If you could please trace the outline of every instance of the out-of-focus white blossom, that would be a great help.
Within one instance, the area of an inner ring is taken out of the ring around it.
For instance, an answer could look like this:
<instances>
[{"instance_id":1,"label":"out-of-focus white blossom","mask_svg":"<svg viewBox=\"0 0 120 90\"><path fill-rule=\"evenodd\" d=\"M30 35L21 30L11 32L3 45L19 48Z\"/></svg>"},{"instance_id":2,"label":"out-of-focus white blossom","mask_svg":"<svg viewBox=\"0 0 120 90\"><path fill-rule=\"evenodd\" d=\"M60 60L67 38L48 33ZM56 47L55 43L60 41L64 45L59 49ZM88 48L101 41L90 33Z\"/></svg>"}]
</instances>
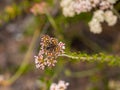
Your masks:
<instances>
[{"instance_id":1,"label":"out-of-focus white blossom","mask_svg":"<svg viewBox=\"0 0 120 90\"><path fill-rule=\"evenodd\" d=\"M88 0L79 0L75 2L74 1L73 7L76 13L79 14L82 12L87 12L91 10L92 9L91 2Z\"/></svg>"},{"instance_id":2,"label":"out-of-focus white blossom","mask_svg":"<svg viewBox=\"0 0 120 90\"><path fill-rule=\"evenodd\" d=\"M57 89L58 90L66 90L68 85L70 84L65 82L66 81L61 80L58 82Z\"/></svg>"},{"instance_id":3,"label":"out-of-focus white blossom","mask_svg":"<svg viewBox=\"0 0 120 90\"><path fill-rule=\"evenodd\" d=\"M73 9L72 5L71 5L67 7L64 7L63 10L63 15L66 17L72 17L76 14L75 13Z\"/></svg>"},{"instance_id":4,"label":"out-of-focus white blossom","mask_svg":"<svg viewBox=\"0 0 120 90\"><path fill-rule=\"evenodd\" d=\"M95 34L100 34L102 32L102 28L100 22L95 18L93 18L89 23L90 31Z\"/></svg>"},{"instance_id":5,"label":"out-of-focus white blossom","mask_svg":"<svg viewBox=\"0 0 120 90\"><path fill-rule=\"evenodd\" d=\"M50 89L51 90L66 90L69 84L69 83L62 80L61 80L57 83L59 84L53 83L51 84Z\"/></svg>"},{"instance_id":6,"label":"out-of-focus white blossom","mask_svg":"<svg viewBox=\"0 0 120 90\"><path fill-rule=\"evenodd\" d=\"M45 14L45 12L48 8L48 6L46 2L40 2L42 3L38 3L34 5L33 6L30 10L34 15L43 14Z\"/></svg>"},{"instance_id":7,"label":"out-of-focus white blossom","mask_svg":"<svg viewBox=\"0 0 120 90\"><path fill-rule=\"evenodd\" d=\"M71 0L62 0L60 4L60 5L62 8L63 15L66 17L73 17L75 14L75 12L73 8L73 1Z\"/></svg>"},{"instance_id":8,"label":"out-of-focus white blossom","mask_svg":"<svg viewBox=\"0 0 120 90\"><path fill-rule=\"evenodd\" d=\"M96 34L98 34L102 32L102 30L101 23L105 21L106 21L109 26L112 26L116 24L117 20L117 16L115 16L111 10L104 11L100 10L96 10L98 11L95 11L92 19L89 23L90 31Z\"/></svg>"},{"instance_id":9,"label":"out-of-focus white blossom","mask_svg":"<svg viewBox=\"0 0 120 90\"><path fill-rule=\"evenodd\" d=\"M70 5L72 1L73 0L61 0L60 6L62 7L66 7Z\"/></svg>"},{"instance_id":10,"label":"out-of-focus white blossom","mask_svg":"<svg viewBox=\"0 0 120 90\"><path fill-rule=\"evenodd\" d=\"M114 4L118 1L116 0L108 0L108 2L112 3L110 4Z\"/></svg>"},{"instance_id":11,"label":"out-of-focus white blossom","mask_svg":"<svg viewBox=\"0 0 120 90\"><path fill-rule=\"evenodd\" d=\"M94 12L92 20L89 22L90 31L95 34L99 34L103 31L102 30L101 22L104 22L104 11L102 10L98 10Z\"/></svg>"},{"instance_id":12,"label":"out-of-focus white blossom","mask_svg":"<svg viewBox=\"0 0 120 90\"><path fill-rule=\"evenodd\" d=\"M91 33L92 32L96 34L98 34L102 32L102 30L101 23L105 21L107 22L109 26L114 26L112 25L116 24L117 20L117 16L114 15L111 9L113 8L113 5L118 1L116 0L61 0L61 5L63 13L64 16L67 17L72 17L83 12L88 12L92 10L97 10L95 11L94 11L92 20L89 23Z\"/></svg>"},{"instance_id":13,"label":"out-of-focus white blossom","mask_svg":"<svg viewBox=\"0 0 120 90\"><path fill-rule=\"evenodd\" d=\"M79 14L83 12L88 12L95 8L96 9L97 8L103 10L112 9L113 8L113 4L118 0L61 0L60 6L62 7L62 11L64 16L67 17L72 17L76 14L74 13Z\"/></svg>"},{"instance_id":14,"label":"out-of-focus white blossom","mask_svg":"<svg viewBox=\"0 0 120 90\"><path fill-rule=\"evenodd\" d=\"M96 18L99 22L103 22L104 20L104 11L102 10L98 10L94 12L93 18Z\"/></svg>"},{"instance_id":15,"label":"out-of-focus white blossom","mask_svg":"<svg viewBox=\"0 0 120 90\"><path fill-rule=\"evenodd\" d=\"M105 21L109 24L107 25L112 26L116 24L117 20L117 16L115 16L111 10L105 11L105 15L104 13L105 17Z\"/></svg>"},{"instance_id":16,"label":"out-of-focus white blossom","mask_svg":"<svg viewBox=\"0 0 120 90\"><path fill-rule=\"evenodd\" d=\"M100 6L101 11L102 10L111 9L113 8L113 5L109 2L107 1L109 0L105 0L104 2L104 0L99 4Z\"/></svg>"},{"instance_id":17,"label":"out-of-focus white blossom","mask_svg":"<svg viewBox=\"0 0 120 90\"><path fill-rule=\"evenodd\" d=\"M57 86L57 84L56 83L52 83L50 87L50 90L56 90Z\"/></svg>"}]
</instances>

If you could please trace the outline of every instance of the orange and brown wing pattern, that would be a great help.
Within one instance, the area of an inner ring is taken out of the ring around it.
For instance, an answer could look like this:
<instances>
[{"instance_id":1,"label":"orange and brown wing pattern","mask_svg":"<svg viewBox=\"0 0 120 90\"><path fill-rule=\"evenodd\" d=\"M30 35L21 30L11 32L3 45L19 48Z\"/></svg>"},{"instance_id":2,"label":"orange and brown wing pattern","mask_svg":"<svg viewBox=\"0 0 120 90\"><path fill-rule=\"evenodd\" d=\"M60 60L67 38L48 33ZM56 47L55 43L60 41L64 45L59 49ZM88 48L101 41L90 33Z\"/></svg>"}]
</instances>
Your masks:
<instances>
[{"instance_id":1,"label":"orange and brown wing pattern","mask_svg":"<svg viewBox=\"0 0 120 90\"><path fill-rule=\"evenodd\" d=\"M43 35L41 38L41 45L42 43L44 47L47 47L49 45L51 38L47 35Z\"/></svg>"}]
</instances>

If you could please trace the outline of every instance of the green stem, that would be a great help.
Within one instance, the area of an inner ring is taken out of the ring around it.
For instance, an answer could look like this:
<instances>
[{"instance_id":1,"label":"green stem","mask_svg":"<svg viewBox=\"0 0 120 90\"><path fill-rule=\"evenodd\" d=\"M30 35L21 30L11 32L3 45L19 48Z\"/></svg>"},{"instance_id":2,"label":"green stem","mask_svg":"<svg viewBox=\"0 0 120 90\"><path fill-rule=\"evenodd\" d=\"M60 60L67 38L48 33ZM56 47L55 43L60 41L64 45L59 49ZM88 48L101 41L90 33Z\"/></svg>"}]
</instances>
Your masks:
<instances>
[{"instance_id":1,"label":"green stem","mask_svg":"<svg viewBox=\"0 0 120 90\"><path fill-rule=\"evenodd\" d=\"M9 84L11 84L15 81L22 75L26 68L30 59L33 49L35 45L36 40L39 36L39 30L36 30L33 36L33 38L28 50L25 56L21 65L15 74L8 80Z\"/></svg>"},{"instance_id":2,"label":"green stem","mask_svg":"<svg viewBox=\"0 0 120 90\"><path fill-rule=\"evenodd\" d=\"M59 30L54 20L50 14L48 13L50 12L46 12L46 15L50 23L55 30Z\"/></svg>"},{"instance_id":3,"label":"green stem","mask_svg":"<svg viewBox=\"0 0 120 90\"><path fill-rule=\"evenodd\" d=\"M49 12L46 12L46 17L47 15L48 20L54 29L54 32L55 36L61 40L64 40L62 34L61 36L61 31L60 27L58 27L54 19L50 14Z\"/></svg>"},{"instance_id":4,"label":"green stem","mask_svg":"<svg viewBox=\"0 0 120 90\"><path fill-rule=\"evenodd\" d=\"M89 59L86 57L84 57L80 56L82 57L73 56L65 54L63 54L59 56L69 57L68 58L79 60L77 59L86 60ZM90 59L94 59L91 57L88 58Z\"/></svg>"},{"instance_id":5,"label":"green stem","mask_svg":"<svg viewBox=\"0 0 120 90\"><path fill-rule=\"evenodd\" d=\"M113 65L118 66L120 66L120 57L119 56L109 55L101 53L99 54L92 55L88 55L83 53L84 54L80 53L82 54L74 55L75 56L71 55L63 54L59 56L69 57L67 58L75 59L81 61L95 62L105 63L109 63L107 64L110 65L115 66Z\"/></svg>"}]
</instances>

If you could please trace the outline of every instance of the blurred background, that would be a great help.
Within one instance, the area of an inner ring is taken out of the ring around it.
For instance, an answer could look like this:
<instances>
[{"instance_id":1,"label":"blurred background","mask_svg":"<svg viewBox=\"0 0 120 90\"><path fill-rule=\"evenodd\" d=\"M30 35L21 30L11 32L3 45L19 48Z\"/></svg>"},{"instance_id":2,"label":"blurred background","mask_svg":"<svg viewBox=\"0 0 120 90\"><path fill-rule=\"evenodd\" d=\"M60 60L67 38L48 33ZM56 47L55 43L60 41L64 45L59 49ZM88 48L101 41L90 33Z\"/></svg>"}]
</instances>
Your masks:
<instances>
[{"instance_id":1,"label":"blurred background","mask_svg":"<svg viewBox=\"0 0 120 90\"><path fill-rule=\"evenodd\" d=\"M111 27L106 24L107 23L102 23L103 32L100 34L94 34L90 32L89 28L88 23L91 19L92 15L92 12L88 13L83 13L71 18L67 18L63 16L61 9L59 5L60 1L58 0L44 0L42 1L46 2L49 6L50 17L44 14L36 15L31 12L31 8L36 4L41 2L42 0L0 0L0 90L45 90L49 87L52 82L56 82L59 80L64 80L70 83L70 84L67 90L120 90L120 66L110 66L106 63L92 62L92 63L68 59L70 58L62 57L58 58L57 66L51 68L47 68L44 70L36 69L34 62L34 57L39 51L40 46L39 44L41 35L46 34L57 38L57 39L66 43L66 51L77 52L82 52L90 55L103 52L115 55L120 56L120 21L118 18L117 24ZM120 15L120 1L114 5L116 10Z\"/></svg>"}]
</instances>

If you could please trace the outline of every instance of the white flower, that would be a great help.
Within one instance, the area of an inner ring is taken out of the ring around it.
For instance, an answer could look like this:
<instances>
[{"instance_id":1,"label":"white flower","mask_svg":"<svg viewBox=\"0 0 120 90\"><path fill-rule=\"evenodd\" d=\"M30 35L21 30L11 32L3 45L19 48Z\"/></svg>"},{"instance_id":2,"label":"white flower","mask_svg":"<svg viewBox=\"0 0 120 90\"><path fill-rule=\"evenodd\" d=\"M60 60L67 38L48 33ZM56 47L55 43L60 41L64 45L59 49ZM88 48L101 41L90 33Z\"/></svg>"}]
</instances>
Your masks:
<instances>
[{"instance_id":1,"label":"white flower","mask_svg":"<svg viewBox=\"0 0 120 90\"><path fill-rule=\"evenodd\" d=\"M73 0L61 0L60 6L62 7L66 7L69 6L72 1Z\"/></svg>"},{"instance_id":2,"label":"white flower","mask_svg":"<svg viewBox=\"0 0 120 90\"><path fill-rule=\"evenodd\" d=\"M56 83L52 83L50 87L50 90L57 90L57 84Z\"/></svg>"},{"instance_id":3,"label":"white flower","mask_svg":"<svg viewBox=\"0 0 120 90\"><path fill-rule=\"evenodd\" d=\"M57 83L59 84L53 83L51 84L50 89L51 90L66 90L69 84L69 83L66 82L62 80L61 80Z\"/></svg>"},{"instance_id":4,"label":"white flower","mask_svg":"<svg viewBox=\"0 0 120 90\"><path fill-rule=\"evenodd\" d=\"M102 10L98 10L94 12L93 18L96 18L99 22L103 22L104 20L104 11Z\"/></svg>"},{"instance_id":5,"label":"white flower","mask_svg":"<svg viewBox=\"0 0 120 90\"><path fill-rule=\"evenodd\" d=\"M104 17L105 15L105 21L109 24L107 25L112 26L116 24L117 20L117 16L115 16L111 10L107 10L109 11L105 11Z\"/></svg>"},{"instance_id":6,"label":"white flower","mask_svg":"<svg viewBox=\"0 0 120 90\"><path fill-rule=\"evenodd\" d=\"M92 9L91 2L88 0L77 0L79 1L75 1L73 5L73 7L76 13L79 14L82 12L87 12L91 10Z\"/></svg>"},{"instance_id":7,"label":"white flower","mask_svg":"<svg viewBox=\"0 0 120 90\"><path fill-rule=\"evenodd\" d=\"M55 65L57 62L58 61L53 58L48 59L50 58L48 58L44 61L46 61L46 64L48 67L52 66L56 66Z\"/></svg>"},{"instance_id":8,"label":"white flower","mask_svg":"<svg viewBox=\"0 0 120 90\"><path fill-rule=\"evenodd\" d=\"M77 14L80 14L82 11L82 6L79 2L75 3L77 2L73 2L73 6L74 10Z\"/></svg>"},{"instance_id":9,"label":"white flower","mask_svg":"<svg viewBox=\"0 0 120 90\"><path fill-rule=\"evenodd\" d=\"M95 34L100 34L102 32L102 28L100 22L95 18L93 18L89 23L90 31Z\"/></svg>"},{"instance_id":10,"label":"white flower","mask_svg":"<svg viewBox=\"0 0 120 90\"><path fill-rule=\"evenodd\" d=\"M108 2L112 3L110 4L114 4L118 1L116 0L108 0Z\"/></svg>"},{"instance_id":11,"label":"white flower","mask_svg":"<svg viewBox=\"0 0 120 90\"><path fill-rule=\"evenodd\" d=\"M64 81L60 80L58 83L57 88L57 90L66 90L68 85L70 84L68 83L67 83Z\"/></svg>"},{"instance_id":12,"label":"white flower","mask_svg":"<svg viewBox=\"0 0 120 90\"><path fill-rule=\"evenodd\" d=\"M98 5L100 5L100 9L103 10L109 9L113 8L113 5L111 4L109 4L111 3L106 0L104 2L104 0Z\"/></svg>"},{"instance_id":13,"label":"white flower","mask_svg":"<svg viewBox=\"0 0 120 90\"><path fill-rule=\"evenodd\" d=\"M106 10L111 9L113 8L113 4L116 3L117 0L61 0L60 6L62 7L62 10L65 17L72 17L76 14L75 13L79 14L83 12L88 12L92 10L92 9L96 9L96 7L102 10Z\"/></svg>"},{"instance_id":14,"label":"white flower","mask_svg":"<svg viewBox=\"0 0 120 90\"><path fill-rule=\"evenodd\" d=\"M94 11L93 18L89 23L90 31L94 33L94 34L98 34L102 32L102 28L101 23L102 22L106 21L107 22L109 26L114 26L112 25L116 24L117 20L117 16L113 15L112 11L110 11L113 7L113 4L115 4L117 0L62 0L61 2L62 12L63 10L63 15L66 17L72 17L76 15L74 14L79 14L83 12L88 12L92 10L96 9L98 10ZM109 10L109 11L105 11L108 10Z\"/></svg>"},{"instance_id":15,"label":"white flower","mask_svg":"<svg viewBox=\"0 0 120 90\"><path fill-rule=\"evenodd\" d=\"M62 8L62 12L65 17L73 17L75 14L75 12L73 8L73 1L71 0L62 0L60 4L60 5Z\"/></svg>"},{"instance_id":16,"label":"white flower","mask_svg":"<svg viewBox=\"0 0 120 90\"><path fill-rule=\"evenodd\" d=\"M40 56L34 56L35 58L35 62L36 68L39 68L43 70L45 67L45 61L44 63L40 62L40 58L42 61L43 57L42 55Z\"/></svg>"},{"instance_id":17,"label":"white flower","mask_svg":"<svg viewBox=\"0 0 120 90\"><path fill-rule=\"evenodd\" d=\"M63 10L63 15L66 17L72 17L76 14L75 13L73 9L72 5L67 6L69 7L64 7Z\"/></svg>"}]
</instances>

